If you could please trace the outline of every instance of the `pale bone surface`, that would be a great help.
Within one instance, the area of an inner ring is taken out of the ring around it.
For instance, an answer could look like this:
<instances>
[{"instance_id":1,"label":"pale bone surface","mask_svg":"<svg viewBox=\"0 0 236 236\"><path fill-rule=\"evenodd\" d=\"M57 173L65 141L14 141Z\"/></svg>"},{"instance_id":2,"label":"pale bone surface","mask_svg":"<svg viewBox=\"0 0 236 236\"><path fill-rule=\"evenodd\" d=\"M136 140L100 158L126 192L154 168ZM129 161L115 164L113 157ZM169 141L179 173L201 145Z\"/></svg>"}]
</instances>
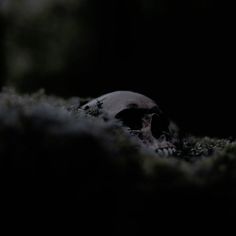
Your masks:
<instances>
[{"instance_id":1,"label":"pale bone surface","mask_svg":"<svg viewBox=\"0 0 236 236\"><path fill-rule=\"evenodd\" d=\"M151 99L141 94L129 91L118 91L106 94L91 101L81 107L83 109L90 114L96 116L105 115L111 118L120 120L124 127L128 127L131 135L138 137L142 144L159 155L160 156L169 156L173 155L176 151L175 143L177 142L178 138L178 130L176 126L165 116L157 104Z\"/></svg>"}]
</instances>

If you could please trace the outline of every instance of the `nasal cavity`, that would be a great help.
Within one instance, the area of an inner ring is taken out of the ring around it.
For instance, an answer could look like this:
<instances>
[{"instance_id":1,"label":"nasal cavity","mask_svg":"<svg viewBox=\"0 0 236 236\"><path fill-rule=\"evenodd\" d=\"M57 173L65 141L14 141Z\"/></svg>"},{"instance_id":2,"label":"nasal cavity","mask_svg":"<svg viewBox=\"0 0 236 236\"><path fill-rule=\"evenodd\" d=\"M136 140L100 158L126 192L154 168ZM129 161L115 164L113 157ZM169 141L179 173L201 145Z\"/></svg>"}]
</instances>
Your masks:
<instances>
[{"instance_id":1,"label":"nasal cavity","mask_svg":"<svg viewBox=\"0 0 236 236\"><path fill-rule=\"evenodd\" d=\"M151 130L152 134L155 138L159 139L161 135L167 131L168 131L168 120L167 120L163 117L156 114L155 113L152 117L151 126Z\"/></svg>"}]
</instances>

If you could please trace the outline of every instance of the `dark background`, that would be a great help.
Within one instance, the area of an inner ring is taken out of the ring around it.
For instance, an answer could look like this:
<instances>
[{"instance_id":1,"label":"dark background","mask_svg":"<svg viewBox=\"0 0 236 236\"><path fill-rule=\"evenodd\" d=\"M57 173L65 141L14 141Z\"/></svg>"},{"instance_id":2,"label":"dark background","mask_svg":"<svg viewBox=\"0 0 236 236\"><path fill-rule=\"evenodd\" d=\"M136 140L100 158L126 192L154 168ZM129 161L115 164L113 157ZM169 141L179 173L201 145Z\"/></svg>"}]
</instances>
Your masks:
<instances>
[{"instance_id":1,"label":"dark background","mask_svg":"<svg viewBox=\"0 0 236 236\"><path fill-rule=\"evenodd\" d=\"M65 97L76 96L85 97L89 96L93 97L116 90L131 90L143 93L157 101L161 106L179 125L182 130L201 136L207 135L221 137L236 136L235 115L234 111L235 103L234 68L235 46L233 6L224 1L194 0L185 1L163 0L128 0L122 1L106 0L64 1L54 0L30 5L34 1L21 1L21 5L13 1L5 0L1 2L0 33L1 86L10 85L15 87L22 92L32 92L44 87L47 94L53 94Z\"/></svg>"}]
</instances>

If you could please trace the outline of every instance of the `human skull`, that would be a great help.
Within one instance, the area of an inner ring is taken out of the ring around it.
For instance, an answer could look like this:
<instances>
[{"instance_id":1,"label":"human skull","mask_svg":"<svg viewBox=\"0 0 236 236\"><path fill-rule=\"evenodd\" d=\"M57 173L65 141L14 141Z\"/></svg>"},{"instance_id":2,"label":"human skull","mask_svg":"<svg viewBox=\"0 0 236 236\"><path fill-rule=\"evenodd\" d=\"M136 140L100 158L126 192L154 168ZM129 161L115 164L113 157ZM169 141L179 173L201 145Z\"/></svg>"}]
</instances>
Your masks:
<instances>
[{"instance_id":1,"label":"human skull","mask_svg":"<svg viewBox=\"0 0 236 236\"><path fill-rule=\"evenodd\" d=\"M177 126L166 117L159 107L154 101L147 97L141 94L133 92L127 91L118 91L109 93L95 99L82 106L81 108L90 114L95 116L106 115L111 118L117 119L121 121L124 127L128 127L129 132L134 136L138 137L142 144L152 150L160 156L172 156L176 151L176 145L178 138L178 131Z\"/></svg>"}]
</instances>

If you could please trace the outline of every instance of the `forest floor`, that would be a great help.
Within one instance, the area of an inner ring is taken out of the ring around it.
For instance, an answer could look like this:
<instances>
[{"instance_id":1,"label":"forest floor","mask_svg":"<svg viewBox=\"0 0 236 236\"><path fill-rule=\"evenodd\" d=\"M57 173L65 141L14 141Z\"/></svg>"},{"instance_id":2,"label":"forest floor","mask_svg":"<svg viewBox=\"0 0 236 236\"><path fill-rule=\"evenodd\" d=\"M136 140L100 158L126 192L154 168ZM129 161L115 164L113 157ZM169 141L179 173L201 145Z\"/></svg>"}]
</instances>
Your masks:
<instances>
[{"instance_id":1,"label":"forest floor","mask_svg":"<svg viewBox=\"0 0 236 236\"><path fill-rule=\"evenodd\" d=\"M88 116L78 108L88 100L75 97L66 100L58 97L48 96L42 91L28 95L20 95L11 89L4 89L0 94L0 156L2 181L7 178L15 188L24 181L27 186L34 186L42 191L50 190L52 181L54 187L49 191L53 197L63 189L67 191L70 200L80 191L84 193L82 198L86 198L92 194L96 196L104 197L103 203L107 204L111 201L115 201L116 217L124 214L123 212L135 212L139 209L138 218L134 216L136 224L152 211L157 211L167 215L166 208L155 203L159 201L167 204L177 212L184 210L185 214L190 214L191 211L205 211L207 217L212 217L218 211L235 212L236 204L234 200L236 195L236 145L235 140L188 136L183 138L181 147L178 151L178 155L174 157L158 157L149 152L140 148L123 130L119 123L112 121L104 121ZM183 207L183 203L201 202L201 207L197 204L189 209ZM25 186L24 190L28 193L30 189ZM173 198L179 202L173 205ZM75 185L80 186L77 190L73 189ZM223 206L217 203L224 201ZM128 220L133 217L127 214ZM119 224L125 224L125 219ZM16 191L12 187L11 192ZM110 211L109 206L106 211ZM177 218L177 213L173 213ZM117 218L113 221L117 222Z\"/></svg>"}]
</instances>

